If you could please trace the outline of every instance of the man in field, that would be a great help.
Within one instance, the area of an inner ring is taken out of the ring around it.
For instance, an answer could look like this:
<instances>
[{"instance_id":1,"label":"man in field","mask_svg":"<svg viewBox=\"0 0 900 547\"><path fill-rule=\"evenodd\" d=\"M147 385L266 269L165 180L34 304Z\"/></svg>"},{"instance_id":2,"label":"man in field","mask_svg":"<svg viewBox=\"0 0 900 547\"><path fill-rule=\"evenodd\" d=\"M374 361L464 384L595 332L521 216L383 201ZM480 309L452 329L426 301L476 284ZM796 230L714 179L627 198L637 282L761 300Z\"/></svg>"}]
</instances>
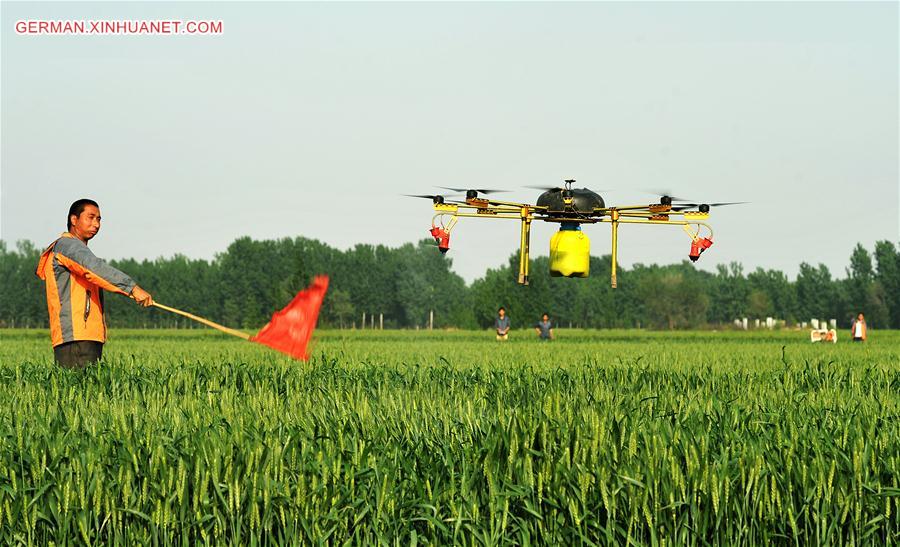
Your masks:
<instances>
[{"instance_id":1,"label":"man in field","mask_svg":"<svg viewBox=\"0 0 900 547\"><path fill-rule=\"evenodd\" d=\"M153 305L152 296L142 289L126 274L114 268L94 255L88 248L87 244L99 231L101 218L98 204L94 200L80 199L70 206L67 222L68 229L42 253L36 272L37 276L45 282L50 324L50 333L56 362L66 368L81 368L100 359L106 338L103 289L129 296L145 307Z\"/></svg>"},{"instance_id":2,"label":"man in field","mask_svg":"<svg viewBox=\"0 0 900 547\"><path fill-rule=\"evenodd\" d=\"M535 328L536 332L541 340L551 340L554 338L553 327L548 314L544 313L542 316L541 321L535 324Z\"/></svg>"},{"instance_id":3,"label":"man in field","mask_svg":"<svg viewBox=\"0 0 900 547\"><path fill-rule=\"evenodd\" d=\"M511 322L509 316L506 315L505 308L501 307L498 310L498 316L495 320L496 338L499 341L504 341L508 340L508 333L511 326Z\"/></svg>"}]
</instances>

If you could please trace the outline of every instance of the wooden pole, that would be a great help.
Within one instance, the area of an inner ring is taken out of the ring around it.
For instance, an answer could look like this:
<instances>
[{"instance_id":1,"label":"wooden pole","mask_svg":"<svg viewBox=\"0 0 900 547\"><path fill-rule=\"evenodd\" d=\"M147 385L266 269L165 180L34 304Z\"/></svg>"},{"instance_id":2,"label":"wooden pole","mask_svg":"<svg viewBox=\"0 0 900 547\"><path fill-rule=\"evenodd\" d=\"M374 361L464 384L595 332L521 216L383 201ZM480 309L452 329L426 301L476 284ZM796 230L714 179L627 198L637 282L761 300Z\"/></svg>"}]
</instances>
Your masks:
<instances>
[{"instance_id":1,"label":"wooden pole","mask_svg":"<svg viewBox=\"0 0 900 547\"><path fill-rule=\"evenodd\" d=\"M250 335L243 332L232 329L187 312L154 302L153 306L188 318L230 335L236 336L246 340L250 340Z\"/></svg>"}]
</instances>

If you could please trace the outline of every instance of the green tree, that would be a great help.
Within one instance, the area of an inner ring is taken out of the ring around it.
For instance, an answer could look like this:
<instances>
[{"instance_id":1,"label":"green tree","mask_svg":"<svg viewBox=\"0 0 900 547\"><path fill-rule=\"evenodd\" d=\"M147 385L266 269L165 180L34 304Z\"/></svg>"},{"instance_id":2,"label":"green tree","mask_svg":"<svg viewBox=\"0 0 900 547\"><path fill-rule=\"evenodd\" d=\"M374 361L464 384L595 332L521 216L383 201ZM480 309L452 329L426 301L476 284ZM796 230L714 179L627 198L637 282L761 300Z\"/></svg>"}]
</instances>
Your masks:
<instances>
[{"instance_id":1,"label":"green tree","mask_svg":"<svg viewBox=\"0 0 900 547\"><path fill-rule=\"evenodd\" d=\"M835 305L838 301L838 294L829 270L824 264L814 267L805 262L800 264L800 270L796 282L796 286L798 302L798 313L801 320L836 318L836 313Z\"/></svg>"},{"instance_id":2,"label":"green tree","mask_svg":"<svg viewBox=\"0 0 900 547\"><path fill-rule=\"evenodd\" d=\"M12 327L43 327L47 325L47 311L44 285L35 274L38 260L42 250L29 241L22 240L17 243L15 251L8 251L5 242L0 241L0 279L4 280L0 287L0 325Z\"/></svg>"},{"instance_id":3,"label":"green tree","mask_svg":"<svg viewBox=\"0 0 900 547\"><path fill-rule=\"evenodd\" d=\"M845 310L841 318L843 324L848 327L859 312L865 313L868 325L885 327L890 324L889 310L885 301L885 295L880 284L876 279L875 272L871 256L861 244L857 244L850 256L850 264L847 270L847 277L843 284L843 291L846 296Z\"/></svg>"},{"instance_id":4,"label":"green tree","mask_svg":"<svg viewBox=\"0 0 900 547\"><path fill-rule=\"evenodd\" d=\"M743 274L743 269L740 264L733 262L726 266L721 264L717 268L717 273L710 288L713 302L710 315L711 320L721 323L729 323L735 319L743 317L748 314L748 301L750 288Z\"/></svg>"},{"instance_id":5,"label":"green tree","mask_svg":"<svg viewBox=\"0 0 900 547\"><path fill-rule=\"evenodd\" d=\"M642 298L646 313L645 320L655 327L672 329L701 326L706 320L706 314L709 304L709 298L702 290L702 286L698 278L676 267L657 268L657 270L641 279L638 291Z\"/></svg>"},{"instance_id":6,"label":"green tree","mask_svg":"<svg viewBox=\"0 0 900 547\"><path fill-rule=\"evenodd\" d=\"M322 315L325 320L332 325L336 325L343 329L345 327L345 323L349 323L355 316L355 312L350 295L346 290L339 289L329 290L323 303L323 311Z\"/></svg>"},{"instance_id":7,"label":"green tree","mask_svg":"<svg viewBox=\"0 0 900 547\"><path fill-rule=\"evenodd\" d=\"M797 298L794 286L783 272L775 270L766 270L758 268L753 272L747 275L747 282L751 292L748 298L748 313L755 317L766 317L771 316L793 322L797 319ZM755 294L757 309L753 311L754 295ZM764 294L767 299L760 301L760 293ZM755 315L755 313L764 313L764 315Z\"/></svg>"},{"instance_id":8,"label":"green tree","mask_svg":"<svg viewBox=\"0 0 900 547\"><path fill-rule=\"evenodd\" d=\"M889 328L900 328L900 255L896 246L891 241L878 241L875 246L876 270L875 278L879 286L876 291L883 296L889 319Z\"/></svg>"},{"instance_id":9,"label":"green tree","mask_svg":"<svg viewBox=\"0 0 900 547\"><path fill-rule=\"evenodd\" d=\"M774 307L769 296L765 291L758 289L751 289L748 298L747 312L748 316L757 319L762 319L773 316L774 311Z\"/></svg>"}]
</instances>

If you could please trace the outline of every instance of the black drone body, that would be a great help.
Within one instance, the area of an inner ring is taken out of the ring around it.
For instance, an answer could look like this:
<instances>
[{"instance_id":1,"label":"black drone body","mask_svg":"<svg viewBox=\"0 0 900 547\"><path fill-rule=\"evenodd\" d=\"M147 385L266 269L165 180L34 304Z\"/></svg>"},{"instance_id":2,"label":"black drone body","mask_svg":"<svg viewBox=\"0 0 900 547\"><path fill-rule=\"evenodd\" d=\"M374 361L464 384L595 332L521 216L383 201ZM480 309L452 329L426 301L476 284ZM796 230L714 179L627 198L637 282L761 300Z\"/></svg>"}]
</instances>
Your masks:
<instances>
[{"instance_id":1,"label":"black drone body","mask_svg":"<svg viewBox=\"0 0 900 547\"><path fill-rule=\"evenodd\" d=\"M536 205L540 207L546 207L547 216L556 216L568 213L595 214L596 210L605 208L605 203L601 196L595 192L586 188L575 189L553 188L542 193L537 200Z\"/></svg>"}]
</instances>

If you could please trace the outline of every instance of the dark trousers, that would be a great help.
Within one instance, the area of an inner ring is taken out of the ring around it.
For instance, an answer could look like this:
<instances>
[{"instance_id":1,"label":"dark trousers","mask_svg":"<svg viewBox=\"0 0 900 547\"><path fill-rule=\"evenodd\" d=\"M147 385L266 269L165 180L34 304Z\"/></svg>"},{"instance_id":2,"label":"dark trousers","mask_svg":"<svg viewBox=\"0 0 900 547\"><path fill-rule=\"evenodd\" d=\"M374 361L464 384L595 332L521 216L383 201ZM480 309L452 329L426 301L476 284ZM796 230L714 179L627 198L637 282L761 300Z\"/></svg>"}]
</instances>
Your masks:
<instances>
[{"instance_id":1,"label":"dark trousers","mask_svg":"<svg viewBox=\"0 0 900 547\"><path fill-rule=\"evenodd\" d=\"M87 365L96 362L102 357L103 343L94 341L74 341L59 345L54 348L54 353L55 361L61 366L67 368L83 368Z\"/></svg>"}]
</instances>

